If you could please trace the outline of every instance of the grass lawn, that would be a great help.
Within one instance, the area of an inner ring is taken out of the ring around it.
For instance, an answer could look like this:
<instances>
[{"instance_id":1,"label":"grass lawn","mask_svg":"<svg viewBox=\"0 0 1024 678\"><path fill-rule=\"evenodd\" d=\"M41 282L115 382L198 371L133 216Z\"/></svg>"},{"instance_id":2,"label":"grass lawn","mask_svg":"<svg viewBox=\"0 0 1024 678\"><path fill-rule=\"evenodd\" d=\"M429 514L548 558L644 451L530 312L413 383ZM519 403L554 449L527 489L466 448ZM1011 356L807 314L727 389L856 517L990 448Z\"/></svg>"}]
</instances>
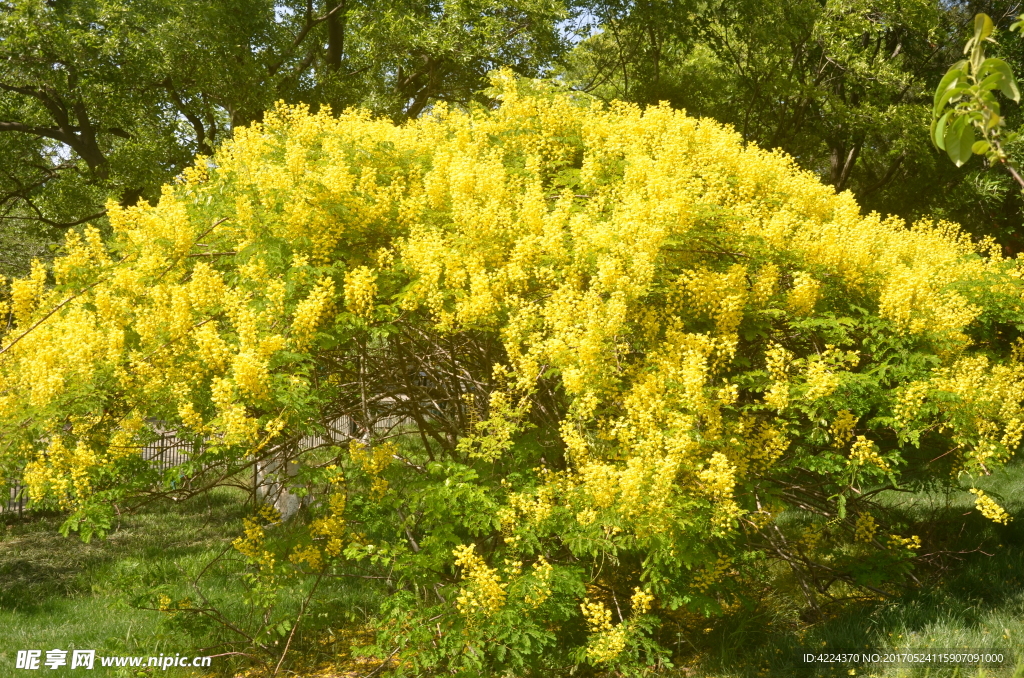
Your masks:
<instances>
[{"instance_id":1,"label":"grass lawn","mask_svg":"<svg viewBox=\"0 0 1024 678\"><path fill-rule=\"evenodd\" d=\"M884 678L956 676L960 678L1007 677L1024 678L1024 465L1019 462L988 477L977 479L975 485L993 496L1017 519L1006 526L993 524L975 511L973 494L935 492L891 493L886 499L894 515L930 544L941 544L952 552L917 570L921 584L892 599L841 603L824 608L825 616L811 624L800 619L799 596L795 589L790 596L770 594L753 609L738 610L708 627L709 631L693 642L695 656L700 658L691 674L696 677L733 678L763 676L876 676ZM808 649L885 652L920 650L999 649L1006 658L1002 667L962 668L805 665L798 657Z\"/></svg>"},{"instance_id":2,"label":"grass lawn","mask_svg":"<svg viewBox=\"0 0 1024 678\"><path fill-rule=\"evenodd\" d=\"M686 659L673 674L693 678L841 676L994 678L998 676L1024 678L1024 518L999 527L976 514L971 495L921 492L912 494L894 493L889 502L895 516L930 527L921 534L926 544L944 542L956 550L928 569L919 569L920 585L893 599L849 602L826 607L824 616L812 623L801 619L798 598L782 590L749 607L736 610L679 639L678 655ZM193 631L193 635L159 611L138 608L162 591L175 600L191 595L198 605L203 596L234 619L245 619L244 587L230 544L249 508L236 490L222 489L184 503L158 502L122 520L106 539L84 544L75 535L64 539L57 531L62 518L48 515L0 516L0 678L23 676L212 676L210 669L103 668L98 665L92 671L42 668L39 673L14 669L17 650L61 650L92 649L100 656L214 655L232 650L233 633L214 623ZM374 594L345 579L323 584L290 656L312 667L345 655L349 639L375 604ZM950 669L926 667L807 666L799 659L804 647L827 650L998 649L1008 657L1001 667ZM1024 515L1024 465L1019 464L978 481L978 486L997 497L1011 514ZM245 662L235 657L217 657L212 668L218 673L232 673ZM279 601L282 617L297 610L302 589ZM314 674L291 662L285 666L301 675ZM370 671L339 671L335 675L358 676ZM202 573L200 588L191 584Z\"/></svg>"},{"instance_id":3,"label":"grass lawn","mask_svg":"<svg viewBox=\"0 0 1024 678\"><path fill-rule=\"evenodd\" d=\"M126 515L106 539L84 543L74 534L65 539L58 533L61 517L25 513L24 518L0 514L0 678L19 676L186 676L231 675L252 662L236 655L219 656L244 647L238 634L204 616L181 614L176 620L155 609L160 594L176 601L189 598L197 608L206 604L221 611L245 633L260 625L245 598L249 588L240 575L243 568L231 543L242 531L242 520L251 510L242 493L226 487L185 502L158 501L131 515ZM346 658L350 639L373 604L373 593L344 579L323 581L282 669L299 670ZM98 658L92 671L70 668L70 651L67 665L53 670L41 665L40 673L15 669L17 650L34 650L51 650L95 649L97 657L142 657L143 668L102 668ZM149 657L212 655L211 669L145 667ZM294 618L311 581L281 593L274 614L283 619ZM283 638L273 637L265 641L273 653L284 645Z\"/></svg>"},{"instance_id":4,"label":"grass lawn","mask_svg":"<svg viewBox=\"0 0 1024 678\"><path fill-rule=\"evenodd\" d=\"M181 577L229 546L231 536L239 532L246 507L231 490L220 490L207 497L182 504L159 503L124 519L106 539L84 544L74 533L66 539L58 533L61 517L28 514L22 519L0 516L0 676L33 675L14 668L17 650L34 649L45 650L94 649L98 656L148 656L192 654L196 649L186 635L175 633L161 624L162 613L130 607L124 585L134 572L163 573L168 581ZM42 668L42 675L135 675L126 670L103 669L97 666L93 671ZM193 675L181 669L169 668L163 675Z\"/></svg>"}]
</instances>

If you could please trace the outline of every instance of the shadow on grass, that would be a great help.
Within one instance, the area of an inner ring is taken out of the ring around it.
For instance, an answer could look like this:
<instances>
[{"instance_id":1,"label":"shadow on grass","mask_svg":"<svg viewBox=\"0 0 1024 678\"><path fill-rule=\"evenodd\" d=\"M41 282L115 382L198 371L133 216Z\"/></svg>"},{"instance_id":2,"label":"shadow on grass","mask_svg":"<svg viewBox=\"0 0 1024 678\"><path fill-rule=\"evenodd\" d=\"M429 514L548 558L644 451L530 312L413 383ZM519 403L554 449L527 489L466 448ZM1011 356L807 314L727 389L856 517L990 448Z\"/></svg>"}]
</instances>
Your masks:
<instances>
[{"instance_id":1,"label":"shadow on grass","mask_svg":"<svg viewBox=\"0 0 1024 678\"><path fill-rule=\"evenodd\" d=\"M710 626L707 634L692 644L691 663L702 667L695 672L680 671L681 675L701 675L721 677L802 677L863 675L885 677L1024 677L1024 518L1005 526L992 523L974 511L974 497L964 492L950 493L922 492L909 495L894 493L891 504L894 520L907 526L905 533L921 535L926 549L947 552L919 565L915 573L920 583L893 597L841 602L825 606L823 618L811 625L801 621L797 592L770 594L746 608L736 609ZM805 663L804 653L888 653L942 650L995 651L1005 657L1002 663L981 668L977 666L883 665ZM964 486L981 488L999 500L1011 515L1021 516L1024 505L1024 465L1018 464Z\"/></svg>"},{"instance_id":2,"label":"shadow on grass","mask_svg":"<svg viewBox=\"0 0 1024 678\"><path fill-rule=\"evenodd\" d=\"M225 543L225 535L236 532L245 509L238 495L228 490L221 490L204 497L181 503L162 501L149 506L137 515L124 516L120 524L106 538L84 543L74 534L64 537L57 532L63 518L54 514L30 515L7 523L0 534L0 609L16 610L24 614L46 614L48 604L55 598L69 598L91 593L102 586L102 575L119 561L131 558L169 560L198 555Z\"/></svg>"},{"instance_id":3,"label":"shadow on grass","mask_svg":"<svg viewBox=\"0 0 1024 678\"><path fill-rule=\"evenodd\" d=\"M225 487L185 502L158 501L122 518L106 539L95 539L86 545L73 533L67 539L57 532L64 517L50 513L26 513L22 518L0 514L0 676L16 675L13 662L19 649L91 649L112 655L154 655L195 650L193 639L165 631L158 612L133 608L127 603L130 592L124 589L124 572L145 568L170 582L181 579L187 565L210 560L225 549L241 529L241 518L248 513L243 494ZM79 675L81 670L44 669L48 676ZM97 668L93 675L127 675L122 671ZM190 675L173 669L162 675Z\"/></svg>"}]
</instances>

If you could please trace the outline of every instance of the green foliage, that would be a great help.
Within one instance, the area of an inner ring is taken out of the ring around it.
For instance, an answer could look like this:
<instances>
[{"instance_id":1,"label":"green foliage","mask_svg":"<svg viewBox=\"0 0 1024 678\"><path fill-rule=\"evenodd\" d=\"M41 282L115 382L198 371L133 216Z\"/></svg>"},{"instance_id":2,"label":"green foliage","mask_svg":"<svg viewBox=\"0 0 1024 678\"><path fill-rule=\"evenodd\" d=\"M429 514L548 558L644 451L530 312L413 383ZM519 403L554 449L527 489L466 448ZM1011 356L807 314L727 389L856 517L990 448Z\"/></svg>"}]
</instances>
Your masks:
<instances>
[{"instance_id":1,"label":"green foliage","mask_svg":"<svg viewBox=\"0 0 1024 678\"><path fill-rule=\"evenodd\" d=\"M379 2L352 0L306 2L157 0L138 2L100 2L96 0L11 0L0 4L0 157L4 157L0 195L0 225L17 273L25 272L35 249L13 235L25 231L46 244L60 239L63 230L87 222L102 224L108 198L125 205L158 198L161 185L173 179L200 154L207 156L236 128L256 122L277 101L333 107L337 112L356 105L399 119L415 117L439 100L461 105L478 99L487 71L509 65L524 75L538 75L565 47L555 23L569 14L562 0Z\"/></svg>"},{"instance_id":2,"label":"green foliage","mask_svg":"<svg viewBox=\"0 0 1024 678\"><path fill-rule=\"evenodd\" d=\"M599 26L570 53L563 74L575 86L607 100L622 99L652 106L663 100L694 115L710 117L733 125L748 140L768 148L781 148L838 190L852 190L865 210L898 215L910 221L928 215L955 220L976 236L992 236L1012 253L1024 249L1020 226L1023 203L1018 192L991 188L989 179L979 181L975 167L957 167L937 158L925 134L933 106L932 94L949 65L959 58L964 27L980 8L994 16L1009 16L1017 11L1004 1L979 4L922 2L829 2L748 3L720 2L597 3L594 10ZM993 55L1013 70L1021 67L1021 39L1009 34ZM1000 114L1010 130L1019 125L1018 105L1005 101ZM1011 155L1020 154L1014 143L1004 149Z\"/></svg>"},{"instance_id":3,"label":"green foliage","mask_svg":"<svg viewBox=\"0 0 1024 678\"><path fill-rule=\"evenodd\" d=\"M995 43L992 34L995 26L986 14L977 14L974 24L974 34L963 50L970 57L953 65L942 78L935 92L932 115L932 139L937 147L946 151L949 157L959 168L974 154L984 155L990 163L1006 163L1009 158L1003 147L1002 130L1006 124L993 92L998 89L1004 96L1019 103L1020 93L1011 68L1004 60L985 56L985 42ZM1006 136L1006 143L1015 141L1015 134ZM982 132L982 140L976 140L975 130ZM1020 26L1016 23L1011 30Z\"/></svg>"}]
</instances>

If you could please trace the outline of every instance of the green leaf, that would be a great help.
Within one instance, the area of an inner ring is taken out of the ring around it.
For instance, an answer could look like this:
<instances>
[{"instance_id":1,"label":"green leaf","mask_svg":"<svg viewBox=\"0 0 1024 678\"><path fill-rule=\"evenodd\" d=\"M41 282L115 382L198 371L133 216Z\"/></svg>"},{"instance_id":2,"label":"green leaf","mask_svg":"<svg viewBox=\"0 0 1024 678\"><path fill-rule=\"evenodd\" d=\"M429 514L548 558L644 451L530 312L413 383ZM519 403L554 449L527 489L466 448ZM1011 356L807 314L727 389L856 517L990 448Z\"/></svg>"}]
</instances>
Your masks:
<instances>
[{"instance_id":1,"label":"green leaf","mask_svg":"<svg viewBox=\"0 0 1024 678\"><path fill-rule=\"evenodd\" d=\"M998 88L1001 93L1009 99L1013 99L1015 101L1021 101L1021 91L1017 84L1017 80L1011 72L1009 80L1002 81L1002 86Z\"/></svg>"},{"instance_id":2,"label":"green leaf","mask_svg":"<svg viewBox=\"0 0 1024 678\"><path fill-rule=\"evenodd\" d=\"M935 91L933 107L933 114L936 118L948 97L943 98L943 96L950 88L955 87L958 80L966 75L961 71L965 62L961 61L951 67L943 77Z\"/></svg>"},{"instance_id":3,"label":"green leaf","mask_svg":"<svg viewBox=\"0 0 1024 678\"><path fill-rule=\"evenodd\" d=\"M944 149L954 163L958 163L960 158L959 147L959 139L964 126L967 122L965 117L959 116L952 120L945 131L944 140Z\"/></svg>"},{"instance_id":4,"label":"green leaf","mask_svg":"<svg viewBox=\"0 0 1024 678\"><path fill-rule=\"evenodd\" d=\"M994 29L993 23L987 14L983 13L979 13L975 16L974 27L974 41L979 42L985 40L991 35Z\"/></svg>"},{"instance_id":5,"label":"green leaf","mask_svg":"<svg viewBox=\"0 0 1024 678\"><path fill-rule=\"evenodd\" d=\"M968 120L964 126L959 138L959 144L960 162L958 166L969 160L972 154L972 149L975 139L974 127Z\"/></svg>"},{"instance_id":6,"label":"green leaf","mask_svg":"<svg viewBox=\"0 0 1024 678\"><path fill-rule=\"evenodd\" d=\"M971 148L975 141L974 129L966 117L959 117L953 122L948 131L946 139L946 151L951 160L960 168L972 155Z\"/></svg>"},{"instance_id":7,"label":"green leaf","mask_svg":"<svg viewBox=\"0 0 1024 678\"><path fill-rule=\"evenodd\" d=\"M984 91L1001 88L1003 80L1005 76L999 72L994 72L987 75L978 86L980 90Z\"/></svg>"},{"instance_id":8,"label":"green leaf","mask_svg":"<svg viewBox=\"0 0 1024 678\"><path fill-rule=\"evenodd\" d=\"M1019 101L1020 97L1020 93L1011 68L1005 61L997 58L988 58L983 63L979 71L979 75L991 74L983 82L987 82L993 75L998 74L1003 77L999 85L1000 91L1006 96L1014 101Z\"/></svg>"},{"instance_id":9,"label":"green leaf","mask_svg":"<svg viewBox=\"0 0 1024 678\"><path fill-rule=\"evenodd\" d=\"M964 84L948 88L940 97L938 106L933 111L933 115L937 115L950 100L960 96L969 89L969 85Z\"/></svg>"},{"instance_id":10,"label":"green leaf","mask_svg":"<svg viewBox=\"0 0 1024 678\"><path fill-rule=\"evenodd\" d=\"M947 124L951 115L953 115L953 111L948 111L932 125L932 135L933 143L941 150L946 150L944 136L945 138Z\"/></svg>"},{"instance_id":11,"label":"green leaf","mask_svg":"<svg viewBox=\"0 0 1024 678\"><path fill-rule=\"evenodd\" d=\"M982 155L988 152L990 145L987 140L981 140L974 143L971 149L974 154Z\"/></svg>"}]
</instances>

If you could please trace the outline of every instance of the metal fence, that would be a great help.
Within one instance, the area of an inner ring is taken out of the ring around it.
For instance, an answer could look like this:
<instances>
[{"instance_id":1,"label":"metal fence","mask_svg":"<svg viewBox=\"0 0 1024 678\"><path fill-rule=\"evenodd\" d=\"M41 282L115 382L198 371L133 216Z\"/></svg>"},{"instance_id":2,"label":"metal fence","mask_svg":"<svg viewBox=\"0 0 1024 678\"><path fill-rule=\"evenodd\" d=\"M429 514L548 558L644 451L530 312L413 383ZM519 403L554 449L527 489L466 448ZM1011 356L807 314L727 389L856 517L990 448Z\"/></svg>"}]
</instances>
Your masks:
<instances>
[{"instance_id":1,"label":"metal fence","mask_svg":"<svg viewBox=\"0 0 1024 678\"><path fill-rule=\"evenodd\" d=\"M195 443L178 438L173 431L163 431L158 438L143 449L142 458L161 470L167 469L188 462ZM300 449L309 449L327 444L345 442L351 439L360 437L360 432L355 422L346 414L328 423L324 433L305 436L299 442ZM11 487L6 502L0 504L0 514L9 513L16 513L21 517L27 503L25 487L16 479ZM378 435L387 435L399 426L412 423L411 419L395 416L386 416L373 421L373 432Z\"/></svg>"},{"instance_id":2,"label":"metal fence","mask_svg":"<svg viewBox=\"0 0 1024 678\"><path fill-rule=\"evenodd\" d=\"M324 433L305 436L299 442L299 449L309 449L323 445L334 443L344 442L352 438L358 437L356 424L349 416L343 415L328 423Z\"/></svg>"},{"instance_id":3,"label":"metal fence","mask_svg":"<svg viewBox=\"0 0 1024 678\"><path fill-rule=\"evenodd\" d=\"M174 432L162 432L159 438L145 447L142 453L142 458L154 467L164 470L184 463L190 459L189 454L193 451L194 443L179 439Z\"/></svg>"},{"instance_id":4,"label":"metal fence","mask_svg":"<svg viewBox=\"0 0 1024 678\"><path fill-rule=\"evenodd\" d=\"M0 513L7 513L16 512L20 517L23 513L26 501L24 495L23 488L19 481L15 480L10 490L9 495L5 504L0 504Z\"/></svg>"}]
</instances>

